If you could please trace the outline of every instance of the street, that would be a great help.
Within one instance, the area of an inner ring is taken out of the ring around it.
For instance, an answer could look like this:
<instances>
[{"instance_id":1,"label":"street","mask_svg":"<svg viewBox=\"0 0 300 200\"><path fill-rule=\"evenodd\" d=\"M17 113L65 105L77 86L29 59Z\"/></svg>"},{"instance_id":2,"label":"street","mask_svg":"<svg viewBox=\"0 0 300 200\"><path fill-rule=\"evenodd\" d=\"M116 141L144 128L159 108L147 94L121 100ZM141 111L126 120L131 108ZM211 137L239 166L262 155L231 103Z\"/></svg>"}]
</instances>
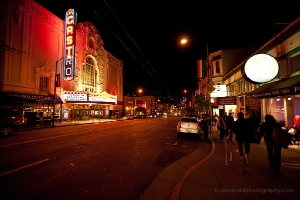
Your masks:
<instances>
[{"instance_id":1,"label":"street","mask_svg":"<svg viewBox=\"0 0 300 200\"><path fill-rule=\"evenodd\" d=\"M107 123L60 127L32 130L17 131L13 137L0 138L0 199L139 199L140 196L151 183L157 174L166 167L180 158L194 151L204 141L196 138L176 138L176 125L178 117L130 120ZM209 153L209 148L203 150Z\"/></svg>"}]
</instances>

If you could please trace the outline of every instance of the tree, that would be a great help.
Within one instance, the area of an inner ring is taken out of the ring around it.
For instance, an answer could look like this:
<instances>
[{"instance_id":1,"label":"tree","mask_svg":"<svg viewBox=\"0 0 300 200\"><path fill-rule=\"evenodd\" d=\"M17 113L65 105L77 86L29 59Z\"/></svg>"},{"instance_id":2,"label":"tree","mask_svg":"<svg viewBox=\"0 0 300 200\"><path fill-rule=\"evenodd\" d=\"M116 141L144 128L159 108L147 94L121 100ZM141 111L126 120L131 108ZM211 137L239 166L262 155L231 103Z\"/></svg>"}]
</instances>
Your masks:
<instances>
[{"instance_id":1,"label":"tree","mask_svg":"<svg viewBox=\"0 0 300 200\"><path fill-rule=\"evenodd\" d=\"M195 98L195 102L194 105L195 109L199 112L206 113L209 111L209 104L210 104L209 100L206 100L206 98L204 94L202 93L198 94L193 98Z\"/></svg>"}]
</instances>

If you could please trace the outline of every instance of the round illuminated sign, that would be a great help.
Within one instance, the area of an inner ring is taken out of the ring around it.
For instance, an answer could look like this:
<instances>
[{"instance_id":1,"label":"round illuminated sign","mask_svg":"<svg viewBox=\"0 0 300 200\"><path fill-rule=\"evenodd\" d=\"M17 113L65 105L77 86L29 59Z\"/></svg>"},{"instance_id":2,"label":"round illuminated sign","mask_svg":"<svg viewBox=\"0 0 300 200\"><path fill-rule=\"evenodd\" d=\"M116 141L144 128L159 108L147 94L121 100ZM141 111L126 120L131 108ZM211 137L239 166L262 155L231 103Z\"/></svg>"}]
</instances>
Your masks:
<instances>
[{"instance_id":1,"label":"round illuminated sign","mask_svg":"<svg viewBox=\"0 0 300 200\"><path fill-rule=\"evenodd\" d=\"M279 66L278 63L275 58L267 54L257 54L248 59L243 69L243 73L246 77L245 78L249 79L251 82L260 83L268 82L277 76L279 70Z\"/></svg>"}]
</instances>

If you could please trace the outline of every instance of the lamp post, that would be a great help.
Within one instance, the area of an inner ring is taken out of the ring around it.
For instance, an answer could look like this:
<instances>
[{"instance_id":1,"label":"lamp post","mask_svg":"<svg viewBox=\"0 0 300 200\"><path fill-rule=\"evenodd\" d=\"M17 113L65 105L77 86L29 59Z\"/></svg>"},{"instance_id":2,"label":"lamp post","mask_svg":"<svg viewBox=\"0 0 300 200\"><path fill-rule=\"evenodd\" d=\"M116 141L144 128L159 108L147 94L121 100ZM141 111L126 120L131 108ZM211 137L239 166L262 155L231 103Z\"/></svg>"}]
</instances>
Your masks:
<instances>
[{"instance_id":1,"label":"lamp post","mask_svg":"<svg viewBox=\"0 0 300 200\"><path fill-rule=\"evenodd\" d=\"M59 62L65 57L63 57L58 60L56 62L55 74L54 79L54 91L53 95L54 95L53 101L53 105L52 120L52 126L54 126L55 116L55 110L56 94L56 87L58 82L57 78L58 80L57 74L58 62Z\"/></svg>"},{"instance_id":2,"label":"lamp post","mask_svg":"<svg viewBox=\"0 0 300 200\"><path fill-rule=\"evenodd\" d=\"M207 84L207 87L211 87L210 82L210 69L209 62L208 58L209 60L208 49L208 42L203 41L194 39L188 39L184 38L182 39L181 40L181 44L185 44L189 42L190 41L200 42L201 43L206 44L206 70L207 82L208 80ZM212 118L211 104L210 99L210 91L208 91L207 94L208 94L209 104L209 114L211 120ZM200 89L200 86L199 87ZM211 121L212 123L212 120Z\"/></svg>"},{"instance_id":3,"label":"lamp post","mask_svg":"<svg viewBox=\"0 0 300 200\"><path fill-rule=\"evenodd\" d=\"M135 95L133 96L134 98L134 102L133 115L135 118L136 114L136 104L137 106L136 101L137 100ZM144 91L142 89L138 89L139 96L141 96L141 93Z\"/></svg>"}]
</instances>

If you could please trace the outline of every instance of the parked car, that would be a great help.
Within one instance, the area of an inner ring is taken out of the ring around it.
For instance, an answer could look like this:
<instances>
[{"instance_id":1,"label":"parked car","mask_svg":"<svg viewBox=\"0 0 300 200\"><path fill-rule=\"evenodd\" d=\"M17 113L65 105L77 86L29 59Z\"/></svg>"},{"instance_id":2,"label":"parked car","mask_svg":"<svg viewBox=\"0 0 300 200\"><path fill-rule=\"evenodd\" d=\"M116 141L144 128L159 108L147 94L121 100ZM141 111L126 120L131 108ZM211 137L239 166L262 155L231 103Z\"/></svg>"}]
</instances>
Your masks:
<instances>
[{"instance_id":1,"label":"parked car","mask_svg":"<svg viewBox=\"0 0 300 200\"><path fill-rule=\"evenodd\" d=\"M128 116L125 116L121 119L126 120L131 120L135 118L131 115L126 115Z\"/></svg>"},{"instance_id":2,"label":"parked car","mask_svg":"<svg viewBox=\"0 0 300 200\"><path fill-rule=\"evenodd\" d=\"M13 110L9 109L1 109L0 112L0 134L5 136L7 135L11 135L20 128L23 128L25 125L25 119L23 115L23 114L18 111Z\"/></svg>"},{"instance_id":3,"label":"parked car","mask_svg":"<svg viewBox=\"0 0 300 200\"><path fill-rule=\"evenodd\" d=\"M178 119L177 128L177 136L180 136L184 134L193 134L199 136L200 136L201 132L201 129L198 122L197 118L191 117L182 117L179 121Z\"/></svg>"},{"instance_id":4,"label":"parked car","mask_svg":"<svg viewBox=\"0 0 300 200\"><path fill-rule=\"evenodd\" d=\"M185 114L185 117L189 117L196 118L199 122L199 116L195 114L187 114L189 113Z\"/></svg>"}]
</instances>

